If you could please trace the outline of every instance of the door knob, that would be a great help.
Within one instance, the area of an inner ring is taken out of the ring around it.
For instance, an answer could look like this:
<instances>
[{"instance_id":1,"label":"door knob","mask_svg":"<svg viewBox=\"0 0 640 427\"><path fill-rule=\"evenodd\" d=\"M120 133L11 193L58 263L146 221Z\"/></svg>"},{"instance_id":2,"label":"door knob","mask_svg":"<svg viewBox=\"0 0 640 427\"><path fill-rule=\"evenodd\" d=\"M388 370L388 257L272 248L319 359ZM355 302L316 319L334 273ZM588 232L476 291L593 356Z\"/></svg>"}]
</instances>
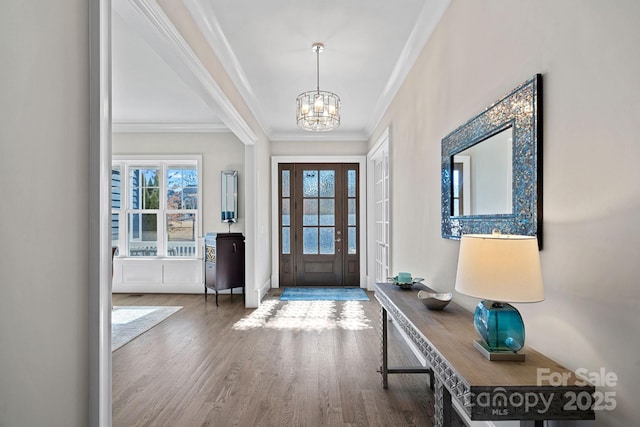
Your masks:
<instances>
[{"instance_id":1,"label":"door knob","mask_svg":"<svg viewBox=\"0 0 640 427\"><path fill-rule=\"evenodd\" d=\"M341 242L342 239L341 238L337 238L336 240L335 238L335 242Z\"/></svg>"}]
</instances>

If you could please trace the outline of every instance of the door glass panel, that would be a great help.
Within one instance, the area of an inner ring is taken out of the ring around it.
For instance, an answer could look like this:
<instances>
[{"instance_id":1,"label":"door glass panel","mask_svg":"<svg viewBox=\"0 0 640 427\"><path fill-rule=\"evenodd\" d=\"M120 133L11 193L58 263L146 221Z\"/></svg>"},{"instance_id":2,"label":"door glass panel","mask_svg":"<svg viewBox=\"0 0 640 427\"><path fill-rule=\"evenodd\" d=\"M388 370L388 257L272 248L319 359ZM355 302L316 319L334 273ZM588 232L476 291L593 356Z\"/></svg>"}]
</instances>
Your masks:
<instances>
[{"instance_id":1,"label":"door glass panel","mask_svg":"<svg viewBox=\"0 0 640 427\"><path fill-rule=\"evenodd\" d=\"M320 225L335 225L335 199L320 199Z\"/></svg>"},{"instance_id":2,"label":"door glass panel","mask_svg":"<svg viewBox=\"0 0 640 427\"><path fill-rule=\"evenodd\" d=\"M303 254L318 254L318 227L305 227L303 230Z\"/></svg>"},{"instance_id":3,"label":"door glass panel","mask_svg":"<svg viewBox=\"0 0 640 427\"><path fill-rule=\"evenodd\" d=\"M289 226L290 224L290 199L282 199L282 225L285 226Z\"/></svg>"},{"instance_id":4,"label":"door glass panel","mask_svg":"<svg viewBox=\"0 0 640 427\"><path fill-rule=\"evenodd\" d=\"M347 181L348 197L356 197L356 170L348 170L347 175Z\"/></svg>"},{"instance_id":5,"label":"door glass panel","mask_svg":"<svg viewBox=\"0 0 640 427\"><path fill-rule=\"evenodd\" d=\"M303 197L318 197L318 170L304 170L303 173Z\"/></svg>"},{"instance_id":6,"label":"door glass panel","mask_svg":"<svg viewBox=\"0 0 640 427\"><path fill-rule=\"evenodd\" d=\"M282 173L282 197L290 197L290 171L288 170L283 170Z\"/></svg>"},{"instance_id":7,"label":"door glass panel","mask_svg":"<svg viewBox=\"0 0 640 427\"><path fill-rule=\"evenodd\" d=\"M335 171L331 170L323 170L319 172L320 176L320 197L335 197Z\"/></svg>"},{"instance_id":8,"label":"door glass panel","mask_svg":"<svg viewBox=\"0 0 640 427\"><path fill-rule=\"evenodd\" d=\"M348 225L351 226L355 226L356 224L356 200L354 199L349 199L348 202Z\"/></svg>"},{"instance_id":9,"label":"door glass panel","mask_svg":"<svg viewBox=\"0 0 640 427\"><path fill-rule=\"evenodd\" d=\"M282 227L282 254L290 254L290 228L288 227Z\"/></svg>"},{"instance_id":10,"label":"door glass panel","mask_svg":"<svg viewBox=\"0 0 640 427\"><path fill-rule=\"evenodd\" d=\"M332 227L320 227L320 254L335 254L335 229Z\"/></svg>"},{"instance_id":11,"label":"door glass panel","mask_svg":"<svg viewBox=\"0 0 640 427\"><path fill-rule=\"evenodd\" d=\"M311 226L318 225L318 199L305 199L303 202L303 226Z\"/></svg>"},{"instance_id":12,"label":"door glass panel","mask_svg":"<svg viewBox=\"0 0 640 427\"><path fill-rule=\"evenodd\" d=\"M348 254L356 254L357 252L356 235L356 227L348 227Z\"/></svg>"}]
</instances>

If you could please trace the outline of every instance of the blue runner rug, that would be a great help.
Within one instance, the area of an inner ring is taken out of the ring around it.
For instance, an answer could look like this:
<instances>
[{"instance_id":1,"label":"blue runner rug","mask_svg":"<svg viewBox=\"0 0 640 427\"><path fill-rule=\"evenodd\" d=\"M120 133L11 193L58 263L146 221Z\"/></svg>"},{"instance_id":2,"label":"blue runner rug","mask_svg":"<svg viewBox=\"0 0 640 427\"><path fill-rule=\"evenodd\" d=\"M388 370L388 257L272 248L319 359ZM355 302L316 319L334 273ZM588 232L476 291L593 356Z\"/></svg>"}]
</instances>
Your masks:
<instances>
[{"instance_id":1,"label":"blue runner rug","mask_svg":"<svg viewBox=\"0 0 640 427\"><path fill-rule=\"evenodd\" d=\"M364 289L360 288L286 288L280 297L280 300L285 301L316 301L320 300L331 301L348 301L353 300L364 301L368 301L369 299Z\"/></svg>"}]
</instances>

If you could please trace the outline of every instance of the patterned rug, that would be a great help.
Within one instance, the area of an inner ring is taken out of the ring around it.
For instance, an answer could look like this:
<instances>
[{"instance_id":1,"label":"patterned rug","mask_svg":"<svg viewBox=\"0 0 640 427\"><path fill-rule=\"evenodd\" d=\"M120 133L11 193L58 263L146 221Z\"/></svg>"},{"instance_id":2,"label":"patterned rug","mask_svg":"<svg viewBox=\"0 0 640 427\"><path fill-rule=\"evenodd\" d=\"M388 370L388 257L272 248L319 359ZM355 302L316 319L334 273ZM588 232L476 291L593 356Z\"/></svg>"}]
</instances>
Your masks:
<instances>
[{"instance_id":1,"label":"patterned rug","mask_svg":"<svg viewBox=\"0 0 640 427\"><path fill-rule=\"evenodd\" d=\"M181 306L114 306L112 312L112 334L111 347L113 352L158 324L181 309Z\"/></svg>"},{"instance_id":2,"label":"patterned rug","mask_svg":"<svg viewBox=\"0 0 640 427\"><path fill-rule=\"evenodd\" d=\"M296 287L298 288L286 288L280 297L280 300L285 301L368 301L369 299L364 289L360 288L302 288Z\"/></svg>"}]
</instances>

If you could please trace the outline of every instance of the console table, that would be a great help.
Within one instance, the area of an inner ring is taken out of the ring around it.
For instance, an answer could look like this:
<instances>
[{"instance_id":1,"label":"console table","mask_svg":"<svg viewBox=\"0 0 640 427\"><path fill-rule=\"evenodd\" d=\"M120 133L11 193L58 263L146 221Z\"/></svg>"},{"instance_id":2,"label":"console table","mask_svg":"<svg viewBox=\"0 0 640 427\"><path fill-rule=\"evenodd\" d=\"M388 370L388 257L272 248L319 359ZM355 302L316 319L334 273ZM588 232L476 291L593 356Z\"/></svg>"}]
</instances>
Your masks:
<instances>
[{"instance_id":1,"label":"console table","mask_svg":"<svg viewBox=\"0 0 640 427\"><path fill-rule=\"evenodd\" d=\"M543 426L543 420L594 420L595 416L591 398L596 389L593 385L585 384L572 372L536 351L525 346L526 360L522 362L488 361L473 346L473 341L478 338L473 325L473 315L453 302L441 311L429 311L417 297L417 288L406 290L392 284L378 283L375 287L375 296L381 305L381 371L383 387L388 388L387 375L395 373L414 373L430 371L432 388L435 395L435 426L450 426L453 413L452 398L457 401L470 420L521 420L521 425ZM387 318L388 314L427 360L428 367L389 368L387 362ZM550 385L546 379L550 377L539 372L554 373L567 376L566 384L559 386ZM426 285L420 288L430 290Z\"/></svg>"}]
</instances>

